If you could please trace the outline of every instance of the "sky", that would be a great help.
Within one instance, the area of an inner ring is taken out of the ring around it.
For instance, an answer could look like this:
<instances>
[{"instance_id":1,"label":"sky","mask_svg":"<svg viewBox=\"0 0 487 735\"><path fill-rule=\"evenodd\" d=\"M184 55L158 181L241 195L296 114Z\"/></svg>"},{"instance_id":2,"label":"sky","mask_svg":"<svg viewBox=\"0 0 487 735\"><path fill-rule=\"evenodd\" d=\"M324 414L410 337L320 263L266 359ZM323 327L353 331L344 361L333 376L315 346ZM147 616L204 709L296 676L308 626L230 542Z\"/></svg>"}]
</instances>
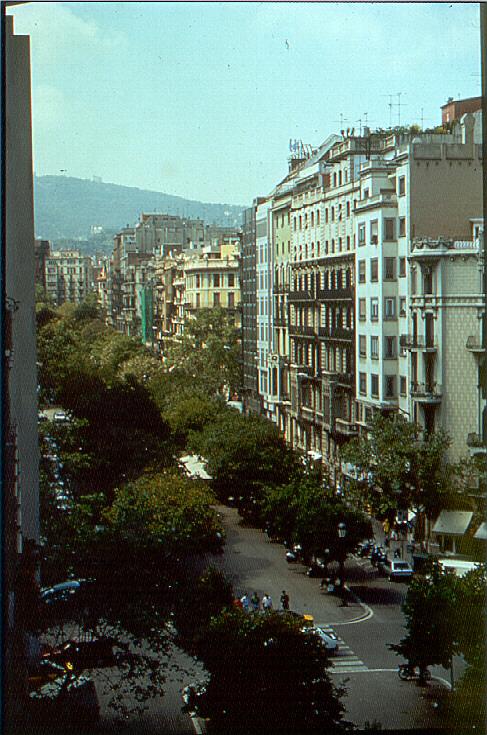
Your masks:
<instances>
[{"instance_id":1,"label":"sky","mask_svg":"<svg viewBox=\"0 0 487 735\"><path fill-rule=\"evenodd\" d=\"M317 146L331 133L349 127L358 132L365 122L372 128L423 122L425 128L441 123L440 107L449 97L462 98L480 95L480 29L478 4L219 2L33 2L8 9L15 19L15 33L31 35L34 163L36 175L59 174L84 178L101 177L103 181L159 191L202 201L249 205L254 197L268 194L287 171L290 138Z\"/></svg>"}]
</instances>

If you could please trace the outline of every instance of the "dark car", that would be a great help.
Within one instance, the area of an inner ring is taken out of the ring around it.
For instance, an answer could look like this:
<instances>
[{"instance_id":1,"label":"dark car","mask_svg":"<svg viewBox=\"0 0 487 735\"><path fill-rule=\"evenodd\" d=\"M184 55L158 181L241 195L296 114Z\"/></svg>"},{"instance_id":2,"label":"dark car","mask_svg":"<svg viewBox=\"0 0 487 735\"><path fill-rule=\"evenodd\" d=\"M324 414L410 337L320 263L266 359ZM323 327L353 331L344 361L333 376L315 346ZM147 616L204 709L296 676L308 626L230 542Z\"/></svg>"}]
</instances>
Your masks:
<instances>
[{"instance_id":1,"label":"dark car","mask_svg":"<svg viewBox=\"0 0 487 735\"><path fill-rule=\"evenodd\" d=\"M325 564L320 561L316 561L311 564L308 568L306 573L308 577L315 578L322 577L327 573L327 568Z\"/></svg>"},{"instance_id":2,"label":"dark car","mask_svg":"<svg viewBox=\"0 0 487 735\"><path fill-rule=\"evenodd\" d=\"M84 669L97 668L111 666L115 665L116 661L113 649L113 639L107 638L101 638L88 641L82 641L70 640L44 654L43 659L51 661L60 665L65 666L70 663L75 671L80 671Z\"/></svg>"}]
</instances>

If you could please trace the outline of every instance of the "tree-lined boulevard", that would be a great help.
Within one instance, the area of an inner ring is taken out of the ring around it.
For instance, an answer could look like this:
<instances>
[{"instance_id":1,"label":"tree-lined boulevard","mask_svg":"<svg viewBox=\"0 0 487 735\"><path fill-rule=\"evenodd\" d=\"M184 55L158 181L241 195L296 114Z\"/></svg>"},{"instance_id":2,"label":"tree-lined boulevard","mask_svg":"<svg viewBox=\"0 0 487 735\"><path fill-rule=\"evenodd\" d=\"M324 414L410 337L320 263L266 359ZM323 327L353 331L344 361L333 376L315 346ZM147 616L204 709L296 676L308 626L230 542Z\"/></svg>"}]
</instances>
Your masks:
<instances>
[{"instance_id":1,"label":"tree-lined boulevard","mask_svg":"<svg viewBox=\"0 0 487 735\"><path fill-rule=\"evenodd\" d=\"M369 480L366 488L360 478L346 497L300 455L286 445L275 427L260 416L244 416L226 406L224 392L238 369L233 348L224 349L234 338L221 313L202 313L184 342L161 363L134 340L104 327L95 301L56 309L41 299L38 305L40 395L45 411L40 425L42 526L41 571L43 585L79 578L79 589L69 599L47 591L42 599L25 598L25 625L50 646L48 657L58 656L66 636L106 642L116 655L108 667L72 665L63 674L67 682L88 671L96 686L102 719L87 731L110 732L122 725L130 731L187 733L205 727L209 733L266 731L271 732L344 732L355 726L366 730L439 727L458 721L459 711L469 704L474 726L481 716L483 646L477 624L483 613L485 570L468 575L464 584L432 565L427 576L415 575L408 586L381 578L368 559L353 555L359 543L375 535L376 543L384 542L383 522L395 523L394 500L400 487L418 507L422 488L428 480L427 506L437 508L456 487L452 481L435 497L440 471L424 480L425 467L439 458L446 437L423 441L403 422L372 425L370 446L354 442L349 457ZM338 637L339 652L332 657L316 636L305 633L299 616L240 612L233 603L245 594L270 595L277 610L283 589L289 594L291 612L312 616L316 625ZM406 661L432 668L433 681L424 688L398 678L398 664ZM185 476L178 459L184 451L200 455L211 477L206 481ZM182 711L182 688L193 683L198 687L192 717ZM458 694L450 695L447 669L453 657L456 678L464 674ZM389 446L389 471L374 472L384 438ZM309 564L331 580L333 591L305 573ZM214 374L226 360L224 385ZM210 343L213 361L204 360Z\"/></svg>"}]
</instances>

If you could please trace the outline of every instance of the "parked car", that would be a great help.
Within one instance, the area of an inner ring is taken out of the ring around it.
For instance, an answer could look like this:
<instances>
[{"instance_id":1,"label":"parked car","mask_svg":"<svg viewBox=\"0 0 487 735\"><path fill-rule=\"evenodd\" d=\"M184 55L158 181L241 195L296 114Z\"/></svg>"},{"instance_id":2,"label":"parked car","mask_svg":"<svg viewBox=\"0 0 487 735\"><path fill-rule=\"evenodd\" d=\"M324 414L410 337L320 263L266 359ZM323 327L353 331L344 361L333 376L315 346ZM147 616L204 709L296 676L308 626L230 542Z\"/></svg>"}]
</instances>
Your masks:
<instances>
[{"instance_id":1,"label":"parked car","mask_svg":"<svg viewBox=\"0 0 487 735\"><path fill-rule=\"evenodd\" d=\"M97 668L111 666L115 665L116 661L113 649L113 639L107 638L94 639L96 640L84 641L69 640L58 647L52 649L43 655L44 660L53 662L64 667L69 662L73 667L74 671L79 671L89 668Z\"/></svg>"},{"instance_id":2,"label":"parked car","mask_svg":"<svg viewBox=\"0 0 487 735\"><path fill-rule=\"evenodd\" d=\"M401 579L407 581L410 579L413 573L413 569L407 561L399 560L387 560L383 566L384 574L388 577L390 581Z\"/></svg>"},{"instance_id":3,"label":"parked car","mask_svg":"<svg viewBox=\"0 0 487 735\"><path fill-rule=\"evenodd\" d=\"M335 655L339 649L339 645L337 637L334 633L330 631L326 631L322 628L318 626L310 628L308 632L318 637L324 646L331 654Z\"/></svg>"},{"instance_id":4,"label":"parked car","mask_svg":"<svg viewBox=\"0 0 487 735\"><path fill-rule=\"evenodd\" d=\"M60 411L56 411L53 416L53 420L58 423L64 423L69 422L69 418L67 414L64 412Z\"/></svg>"},{"instance_id":5,"label":"parked car","mask_svg":"<svg viewBox=\"0 0 487 735\"><path fill-rule=\"evenodd\" d=\"M308 577L314 578L319 577L323 577L327 570L326 565L321 560L317 560L311 564L308 568L306 573Z\"/></svg>"}]
</instances>

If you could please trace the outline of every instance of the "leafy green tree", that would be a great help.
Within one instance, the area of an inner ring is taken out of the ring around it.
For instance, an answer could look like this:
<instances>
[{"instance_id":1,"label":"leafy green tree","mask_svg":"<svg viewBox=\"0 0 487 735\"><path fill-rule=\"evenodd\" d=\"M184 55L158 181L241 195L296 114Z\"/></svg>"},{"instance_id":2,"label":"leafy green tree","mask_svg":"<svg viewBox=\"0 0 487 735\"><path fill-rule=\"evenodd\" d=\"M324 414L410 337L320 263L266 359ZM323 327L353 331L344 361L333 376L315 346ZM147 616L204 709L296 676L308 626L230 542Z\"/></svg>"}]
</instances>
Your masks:
<instances>
[{"instance_id":1,"label":"leafy green tree","mask_svg":"<svg viewBox=\"0 0 487 735\"><path fill-rule=\"evenodd\" d=\"M213 479L213 486L219 498L227 499L230 495L236 497L241 513L245 516L261 519L261 504L263 500L263 488L275 485L284 485L295 473L303 471L298 455L286 445L276 427L262 417L256 416L244 416L233 410L229 410L217 416L215 421L205 425L202 431L189 433L188 445L191 450L205 457L208 461L208 470Z\"/></svg>"},{"instance_id":2,"label":"leafy green tree","mask_svg":"<svg viewBox=\"0 0 487 735\"><path fill-rule=\"evenodd\" d=\"M461 577L444 570L438 562L432 562L424 577L416 574L411 581L403 608L406 616L407 633L400 643L390 645L391 649L408 660L409 664L423 668L436 664L451 668L454 654L462 654L467 664L467 668L454 692L447 709L450 721L455 727L481 729L486 717L485 636L487 589L487 567L485 563Z\"/></svg>"},{"instance_id":3,"label":"leafy green tree","mask_svg":"<svg viewBox=\"0 0 487 735\"><path fill-rule=\"evenodd\" d=\"M174 401L169 409L165 412L165 417L168 422L174 437L180 446L185 446L190 433L202 431L205 426L216 420L217 416L228 410L224 402L203 396L195 395L187 397L183 395L179 400L174 395Z\"/></svg>"},{"instance_id":4,"label":"leafy green tree","mask_svg":"<svg viewBox=\"0 0 487 735\"><path fill-rule=\"evenodd\" d=\"M412 665L423 669L436 664L449 669L453 655L459 652L458 631L451 626L454 620L460 585L460 579L455 575L443 571L438 562L431 564L429 573L425 575L415 575L411 580L403 607L406 618L407 635L399 644L393 644L389 647L403 657Z\"/></svg>"},{"instance_id":5,"label":"leafy green tree","mask_svg":"<svg viewBox=\"0 0 487 735\"><path fill-rule=\"evenodd\" d=\"M260 614L247 614L239 610L224 612L212 621L199 647L199 654L210 676L205 692L189 707L196 706L199 715L209 718L208 733L336 733L345 731L347 727L342 718L344 709L340 699L344 691L334 689L326 670L329 664L327 652L315 635L302 633L298 622L288 616L276 613Z\"/></svg>"},{"instance_id":6,"label":"leafy green tree","mask_svg":"<svg viewBox=\"0 0 487 735\"><path fill-rule=\"evenodd\" d=\"M452 475L445 462L445 453L451 441L443 431L423 435L420 426L407 421L401 416L390 418L378 414L374 418L366 436L356 438L343 447L342 460L353 463L362 476L362 480L358 482L358 494L379 518L387 518L393 523L398 508L414 508L423 512L430 518L435 516L441 508L445 507L452 493Z\"/></svg>"},{"instance_id":7,"label":"leafy green tree","mask_svg":"<svg viewBox=\"0 0 487 735\"><path fill-rule=\"evenodd\" d=\"M242 386L241 369L241 349L238 331L235 327L233 319L224 308L200 309L194 319L189 320L185 328L184 335L168 346L164 356L165 367L174 377L191 381L204 393L209 396L221 394L230 395Z\"/></svg>"}]
</instances>

